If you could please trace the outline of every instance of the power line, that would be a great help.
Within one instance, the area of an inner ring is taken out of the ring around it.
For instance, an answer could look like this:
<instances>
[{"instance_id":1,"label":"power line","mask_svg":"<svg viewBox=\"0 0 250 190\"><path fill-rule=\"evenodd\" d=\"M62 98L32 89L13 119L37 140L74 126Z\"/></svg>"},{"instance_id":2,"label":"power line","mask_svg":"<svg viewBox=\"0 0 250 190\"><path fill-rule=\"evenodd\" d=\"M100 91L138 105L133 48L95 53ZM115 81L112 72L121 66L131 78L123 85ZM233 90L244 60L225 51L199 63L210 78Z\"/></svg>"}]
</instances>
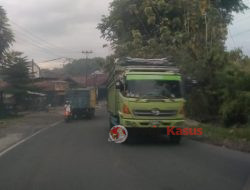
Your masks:
<instances>
[{"instance_id":1,"label":"power line","mask_svg":"<svg viewBox=\"0 0 250 190\"><path fill-rule=\"evenodd\" d=\"M59 49L70 52L75 53L79 53L78 51L74 51L70 49L65 49L67 48L60 47L50 42L49 42L43 38L31 32L25 28L21 26L13 21L10 21L10 22L21 30L29 35L34 39L39 40L37 41L44 43L45 45L46 43L48 47L49 46L53 48Z\"/></svg>"},{"instance_id":2,"label":"power line","mask_svg":"<svg viewBox=\"0 0 250 190\"><path fill-rule=\"evenodd\" d=\"M235 20L232 22L241 22L246 20L250 18L250 16L248 16L241 19Z\"/></svg>"},{"instance_id":3,"label":"power line","mask_svg":"<svg viewBox=\"0 0 250 190\"><path fill-rule=\"evenodd\" d=\"M62 55L58 55L58 54L52 51L47 49L47 48L42 46L38 43L35 43L34 40L31 39L26 36L22 36L24 35L20 36L19 35L19 40L22 39L22 41L26 42L24 41L28 42L28 44L39 49L45 53L48 54L58 57L62 57Z\"/></svg>"},{"instance_id":4,"label":"power line","mask_svg":"<svg viewBox=\"0 0 250 190\"><path fill-rule=\"evenodd\" d=\"M24 32L25 31L19 31L23 34L21 35L19 35L17 39L19 40L22 39L21 41L25 42L24 43L28 42L28 44L40 50L39 52L39 54L41 50L44 54L51 55L54 57L65 57L66 59L66 57L62 55L55 52L56 51L51 50L51 48L47 46L43 46L45 45L40 42L40 41ZM74 59L72 58L67 58L69 59Z\"/></svg>"},{"instance_id":5,"label":"power line","mask_svg":"<svg viewBox=\"0 0 250 190\"><path fill-rule=\"evenodd\" d=\"M229 33L229 35L233 43L234 47L235 48L236 48L236 44L235 41L232 36L231 31L232 30L228 29Z\"/></svg>"},{"instance_id":6,"label":"power line","mask_svg":"<svg viewBox=\"0 0 250 190\"><path fill-rule=\"evenodd\" d=\"M45 48L44 48L40 46L35 43L32 42L28 44L36 48L42 50L37 53L43 53L47 55L51 55L50 56L52 55L53 57L57 56L55 57L59 57L58 55L53 53ZM50 62L61 59L70 60L74 60L73 58L65 57L61 57L59 58L48 60L41 62L42 63Z\"/></svg>"},{"instance_id":7,"label":"power line","mask_svg":"<svg viewBox=\"0 0 250 190\"><path fill-rule=\"evenodd\" d=\"M233 37L235 37L243 34L246 33L250 32L250 29L244 31L234 34L233 33Z\"/></svg>"},{"instance_id":8,"label":"power line","mask_svg":"<svg viewBox=\"0 0 250 190\"><path fill-rule=\"evenodd\" d=\"M43 47L42 48L52 52L55 52L54 49L53 49L47 45L44 44L40 41L24 32L25 31L17 31L17 29L14 29L15 33L21 34L22 35L18 35L17 38L18 40L18 38L22 38L31 43L35 44L37 46ZM57 52L56 54L58 54Z\"/></svg>"},{"instance_id":9,"label":"power line","mask_svg":"<svg viewBox=\"0 0 250 190\"><path fill-rule=\"evenodd\" d=\"M60 57L58 58L52 59L43 61L37 64L39 64L51 62L58 60L64 59L69 61L70 60L75 60L70 58L64 57Z\"/></svg>"},{"instance_id":10,"label":"power line","mask_svg":"<svg viewBox=\"0 0 250 190\"><path fill-rule=\"evenodd\" d=\"M44 44L45 40L42 40L36 37L30 33L20 27L18 27L15 29L19 31L17 32L21 32L21 33L26 35L28 38L33 40L34 41L38 42L38 43L43 45L46 44L47 47L51 48L52 47L48 44L45 43ZM19 25L14 25L17 26Z\"/></svg>"},{"instance_id":11,"label":"power line","mask_svg":"<svg viewBox=\"0 0 250 190\"><path fill-rule=\"evenodd\" d=\"M65 59L62 57L58 58L57 58L43 61L37 64L39 64L51 62L62 59Z\"/></svg>"}]
</instances>

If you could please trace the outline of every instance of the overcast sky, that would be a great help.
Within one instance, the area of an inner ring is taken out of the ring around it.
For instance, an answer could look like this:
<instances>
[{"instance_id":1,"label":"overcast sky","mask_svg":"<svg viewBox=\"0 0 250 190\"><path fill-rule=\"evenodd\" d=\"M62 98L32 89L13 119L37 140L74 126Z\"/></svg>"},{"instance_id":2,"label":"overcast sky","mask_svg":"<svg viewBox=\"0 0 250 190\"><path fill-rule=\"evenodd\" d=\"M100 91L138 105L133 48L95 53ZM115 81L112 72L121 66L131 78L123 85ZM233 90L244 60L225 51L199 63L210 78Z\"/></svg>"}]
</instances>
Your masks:
<instances>
[{"instance_id":1,"label":"overcast sky","mask_svg":"<svg viewBox=\"0 0 250 190\"><path fill-rule=\"evenodd\" d=\"M236 14L234 14L235 16L233 23L229 27L229 32L228 39L226 43L228 49L241 48L246 55L250 56L250 1L249 0L245 0L245 4L249 7L248 11L247 9L244 13Z\"/></svg>"},{"instance_id":2,"label":"overcast sky","mask_svg":"<svg viewBox=\"0 0 250 190\"><path fill-rule=\"evenodd\" d=\"M107 14L110 0L0 0L0 5L2 5L7 12L10 23L15 35L16 42L14 45L14 49L24 52L30 59L33 58L35 62L39 63L45 60L48 60L60 57L79 58L83 56L80 52L83 50L93 50L91 57L99 56L104 57L112 52L110 49L101 47L107 42L100 38L100 32L95 28L100 21L102 15ZM45 63L40 66L45 67L59 64L55 63Z\"/></svg>"},{"instance_id":3,"label":"overcast sky","mask_svg":"<svg viewBox=\"0 0 250 190\"><path fill-rule=\"evenodd\" d=\"M13 48L23 52L31 59L33 58L37 63L44 62L42 61L61 57L78 58L82 56L80 52L83 50L93 50L91 57L98 56L104 57L112 52L110 48L105 48L101 47L107 42L100 38L100 32L95 28L100 21L102 15L108 13L109 3L113 0L0 0L0 5L2 5L7 12L10 23L15 35L16 42ZM229 34L227 44L228 48L231 49L238 47L242 48L246 54L250 55L250 9L243 14L236 15L235 20L230 28L231 37ZM49 63L44 63L38 64L42 67L53 67L63 64L60 62L56 61ZM249 0L246 3L250 6Z\"/></svg>"}]
</instances>

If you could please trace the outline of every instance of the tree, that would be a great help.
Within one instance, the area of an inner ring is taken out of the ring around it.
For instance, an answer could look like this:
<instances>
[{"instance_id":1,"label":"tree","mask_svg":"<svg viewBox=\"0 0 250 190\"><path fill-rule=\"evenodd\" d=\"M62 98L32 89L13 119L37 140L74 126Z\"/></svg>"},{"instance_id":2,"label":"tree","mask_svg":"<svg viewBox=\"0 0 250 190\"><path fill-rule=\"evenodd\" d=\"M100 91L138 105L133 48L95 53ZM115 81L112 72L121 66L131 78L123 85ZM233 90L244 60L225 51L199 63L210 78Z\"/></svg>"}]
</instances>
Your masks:
<instances>
[{"instance_id":1,"label":"tree","mask_svg":"<svg viewBox=\"0 0 250 190\"><path fill-rule=\"evenodd\" d=\"M105 59L104 58L96 57L97 58L87 59L83 59L75 60L71 63L64 66L63 69L63 70L66 75L75 76L81 76L85 75L85 72L87 72L87 74L91 74L93 72L97 70L102 69L105 63Z\"/></svg>"},{"instance_id":2,"label":"tree","mask_svg":"<svg viewBox=\"0 0 250 190\"><path fill-rule=\"evenodd\" d=\"M30 81L29 74L28 62L26 57L23 57L22 53L18 52L9 52L5 54L5 58L4 60L5 64L1 72L3 76L5 81L9 84L9 89L8 87L7 92L12 93L15 97L16 102L17 104L21 104L25 103L25 97L29 88Z\"/></svg>"},{"instance_id":3,"label":"tree","mask_svg":"<svg viewBox=\"0 0 250 190\"><path fill-rule=\"evenodd\" d=\"M14 37L12 32L10 28L9 27L8 20L6 16L6 13L2 7L0 5L0 64L3 64L2 58L3 60L3 55L10 46L14 40Z\"/></svg>"},{"instance_id":4,"label":"tree","mask_svg":"<svg viewBox=\"0 0 250 190\"><path fill-rule=\"evenodd\" d=\"M228 1L204 0L172 0L168 1L164 0L114 0L110 5L110 12L108 16L103 16L102 21L98 26L98 29L102 32L102 37L111 42L111 44L115 51L116 56L123 56L154 57L164 57L175 52L181 48L189 48L194 57L197 56L207 50L206 47L212 47L215 43L223 47L227 32L227 24L231 22L232 16L232 11L242 11L245 7L241 0Z\"/></svg>"},{"instance_id":5,"label":"tree","mask_svg":"<svg viewBox=\"0 0 250 190\"><path fill-rule=\"evenodd\" d=\"M88 60L84 59L75 60L70 63L66 64L63 68L56 68L52 70L46 69L42 69L41 72L43 77L59 77L57 78L68 76L84 76L86 71L88 75L97 70L101 70L104 69L105 65L105 59L100 57L94 57L96 58L86 59Z\"/></svg>"},{"instance_id":6,"label":"tree","mask_svg":"<svg viewBox=\"0 0 250 190\"><path fill-rule=\"evenodd\" d=\"M227 27L233 18L232 13L242 11L247 8L244 4L242 0L233 0L231 1L225 0L131 0L114 0L110 5L110 12L108 16L103 16L102 20L98 27L102 34L102 37L110 42L115 51L115 57L127 56L149 58L166 57L170 56L179 66L184 77L190 77L199 83L191 92L188 97L187 106L187 113L192 117L198 120L210 120L213 118L222 118L225 111L221 111L223 106L227 100L225 92L229 90L227 82L223 83L222 81L228 81L230 73L226 72L229 67L234 68L232 61L233 54L225 52L225 41L227 37ZM237 81L238 73L232 76Z\"/></svg>"}]
</instances>

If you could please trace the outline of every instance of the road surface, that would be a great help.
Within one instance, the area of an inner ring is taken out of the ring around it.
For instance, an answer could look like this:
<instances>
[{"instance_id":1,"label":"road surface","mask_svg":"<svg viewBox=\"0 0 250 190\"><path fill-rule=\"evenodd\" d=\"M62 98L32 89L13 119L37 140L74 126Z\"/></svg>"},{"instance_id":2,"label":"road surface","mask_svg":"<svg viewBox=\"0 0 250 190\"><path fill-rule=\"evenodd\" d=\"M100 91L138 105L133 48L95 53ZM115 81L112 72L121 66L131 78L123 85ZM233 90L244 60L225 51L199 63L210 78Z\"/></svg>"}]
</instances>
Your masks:
<instances>
[{"instance_id":1,"label":"road surface","mask_svg":"<svg viewBox=\"0 0 250 190\"><path fill-rule=\"evenodd\" d=\"M0 158L0 190L100 190L104 189L129 190L212 190L248 190L250 182L250 154L243 153L192 141L185 140L179 145L174 145L170 144L164 139L158 140L142 137L129 144L115 144L108 142L108 125L107 114L104 109L101 109L94 120L89 120L77 121L67 124L63 123L45 130L4 154Z\"/></svg>"}]
</instances>

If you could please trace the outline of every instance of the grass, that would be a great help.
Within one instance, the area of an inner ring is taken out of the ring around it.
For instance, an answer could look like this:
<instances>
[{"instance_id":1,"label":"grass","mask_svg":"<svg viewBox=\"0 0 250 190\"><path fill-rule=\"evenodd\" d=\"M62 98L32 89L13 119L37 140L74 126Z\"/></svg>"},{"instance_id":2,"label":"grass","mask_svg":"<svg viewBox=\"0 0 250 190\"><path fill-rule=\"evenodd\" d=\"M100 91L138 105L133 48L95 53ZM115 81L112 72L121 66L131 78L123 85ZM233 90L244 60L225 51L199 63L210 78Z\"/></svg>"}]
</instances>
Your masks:
<instances>
[{"instance_id":1,"label":"grass","mask_svg":"<svg viewBox=\"0 0 250 190\"><path fill-rule=\"evenodd\" d=\"M205 124L201 124L200 127L203 128L203 137L205 138L209 138L209 139L218 141L225 140L229 140L235 142L243 141L244 142L250 142L250 126L246 126L239 128L227 128Z\"/></svg>"},{"instance_id":2,"label":"grass","mask_svg":"<svg viewBox=\"0 0 250 190\"><path fill-rule=\"evenodd\" d=\"M188 126L186 127L197 128L202 128L203 130L203 135L201 136L194 136L190 137L191 139L209 143L221 146L224 146L228 148L242 151L246 152L250 152L250 124L243 126L230 128L226 128L222 126L218 125L206 124L200 124L197 126Z\"/></svg>"},{"instance_id":3,"label":"grass","mask_svg":"<svg viewBox=\"0 0 250 190\"><path fill-rule=\"evenodd\" d=\"M15 120L16 121L18 121L22 118L24 117L21 115L17 115L15 116L8 116L1 118L0 119L0 127L3 126L4 126L11 122Z\"/></svg>"}]
</instances>

